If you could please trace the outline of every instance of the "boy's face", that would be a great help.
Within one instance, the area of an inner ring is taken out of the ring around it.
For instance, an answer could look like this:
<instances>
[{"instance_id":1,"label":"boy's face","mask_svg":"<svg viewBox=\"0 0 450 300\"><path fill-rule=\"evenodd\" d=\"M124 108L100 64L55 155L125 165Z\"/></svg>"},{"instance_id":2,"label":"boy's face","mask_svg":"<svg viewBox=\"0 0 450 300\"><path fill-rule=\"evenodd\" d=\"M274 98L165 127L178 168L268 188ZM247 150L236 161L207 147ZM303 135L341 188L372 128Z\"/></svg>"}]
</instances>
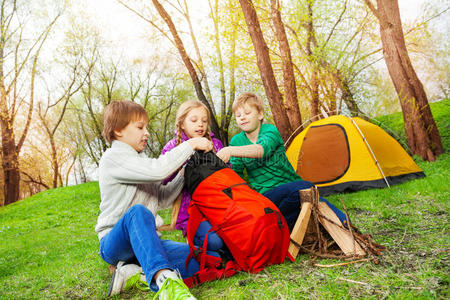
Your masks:
<instances>
[{"instance_id":1,"label":"boy's face","mask_svg":"<svg viewBox=\"0 0 450 300\"><path fill-rule=\"evenodd\" d=\"M202 107L198 107L191 110L187 115L181 126L181 128L184 132L188 138L203 137L206 133L208 126L208 115L206 110Z\"/></svg>"},{"instance_id":2,"label":"boy's face","mask_svg":"<svg viewBox=\"0 0 450 300\"><path fill-rule=\"evenodd\" d=\"M240 129L247 133L255 132L254 131L259 129L261 125L261 121L262 121L264 117L263 112L259 112L257 108L246 103L242 106L236 109L235 114L237 124Z\"/></svg>"},{"instance_id":3,"label":"boy's face","mask_svg":"<svg viewBox=\"0 0 450 300\"><path fill-rule=\"evenodd\" d=\"M147 128L148 122L142 119L137 121L132 121L125 127L121 131L115 130L114 132L116 139L123 142L128 144L134 148L138 153L144 150L146 146L149 134Z\"/></svg>"}]
</instances>

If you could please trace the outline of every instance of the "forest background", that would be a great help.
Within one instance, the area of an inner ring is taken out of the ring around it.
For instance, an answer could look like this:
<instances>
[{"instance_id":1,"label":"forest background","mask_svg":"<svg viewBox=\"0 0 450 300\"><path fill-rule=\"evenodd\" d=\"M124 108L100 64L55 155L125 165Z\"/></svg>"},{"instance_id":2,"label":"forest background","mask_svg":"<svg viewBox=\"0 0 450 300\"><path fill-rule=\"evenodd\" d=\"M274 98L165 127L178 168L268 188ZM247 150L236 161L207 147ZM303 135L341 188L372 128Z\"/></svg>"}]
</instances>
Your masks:
<instances>
[{"instance_id":1,"label":"forest background","mask_svg":"<svg viewBox=\"0 0 450 300\"><path fill-rule=\"evenodd\" d=\"M108 146L101 134L103 108L113 100L128 99L141 103L149 113L150 120L148 128L150 136L146 152L151 156L158 156L165 143L173 137L175 112L179 104L188 99L196 98L206 103L214 116L212 130L226 144L238 130L232 121L230 107L235 97L243 92L255 92L266 101L267 121L276 123L285 138L308 120L338 113L363 116L369 118L402 110L405 116L404 102L390 70L386 66L386 53L380 33L380 16L368 0L232 1L205 0L143 1L62 1L0 1L0 110L1 140L0 205L11 203L46 189L95 180L99 159ZM424 88L428 101L437 101L449 97L449 1L415 1L399 0L401 24L407 50L413 66ZM257 31L248 20L251 12L255 12L265 45L255 43ZM379 0L372 4L379 10L388 1ZM288 103L298 103L298 111L293 115ZM412 12L413 3L418 9Z\"/></svg>"}]
</instances>

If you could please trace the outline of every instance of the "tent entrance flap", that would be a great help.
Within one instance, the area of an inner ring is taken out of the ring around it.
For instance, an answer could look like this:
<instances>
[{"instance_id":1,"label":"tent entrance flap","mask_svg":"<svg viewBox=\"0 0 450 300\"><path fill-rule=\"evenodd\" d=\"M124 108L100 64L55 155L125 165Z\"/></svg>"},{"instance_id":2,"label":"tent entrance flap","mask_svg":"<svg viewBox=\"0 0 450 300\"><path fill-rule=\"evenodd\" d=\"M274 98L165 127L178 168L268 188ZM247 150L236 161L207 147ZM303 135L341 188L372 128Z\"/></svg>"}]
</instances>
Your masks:
<instances>
[{"instance_id":1,"label":"tent entrance flap","mask_svg":"<svg viewBox=\"0 0 450 300\"><path fill-rule=\"evenodd\" d=\"M297 165L297 170L302 178L317 184L335 181L344 175L348 169L350 164L350 150L346 133L344 128L338 124L326 124L328 125L311 126L305 136L299 154Z\"/></svg>"}]
</instances>

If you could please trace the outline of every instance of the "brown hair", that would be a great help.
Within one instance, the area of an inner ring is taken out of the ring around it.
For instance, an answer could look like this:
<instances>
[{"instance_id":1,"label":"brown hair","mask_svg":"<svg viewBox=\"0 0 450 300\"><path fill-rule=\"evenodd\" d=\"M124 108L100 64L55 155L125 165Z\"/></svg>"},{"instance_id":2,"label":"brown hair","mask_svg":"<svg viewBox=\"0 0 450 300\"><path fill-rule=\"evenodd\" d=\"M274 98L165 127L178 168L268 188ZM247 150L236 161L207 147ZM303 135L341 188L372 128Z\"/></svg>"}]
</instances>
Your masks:
<instances>
[{"instance_id":1,"label":"brown hair","mask_svg":"<svg viewBox=\"0 0 450 300\"><path fill-rule=\"evenodd\" d=\"M105 139L110 143L116 139L114 135L114 130L121 130L126 127L129 123L133 121L137 121L143 119L148 123L148 116L143 106L135 102L128 100L122 100L118 101L114 101L107 105L104 110L104 126L102 134Z\"/></svg>"},{"instance_id":2,"label":"brown hair","mask_svg":"<svg viewBox=\"0 0 450 300\"><path fill-rule=\"evenodd\" d=\"M182 138L182 129L181 127L186 117L190 111L196 108L200 108L200 107L204 108L207 114L207 120L208 126L205 133L205 137L211 141L210 130L209 126L210 122L210 113L206 105L201 102L197 100L189 100L181 104L177 111L175 123L175 125L177 133L176 145L180 145Z\"/></svg>"},{"instance_id":3,"label":"brown hair","mask_svg":"<svg viewBox=\"0 0 450 300\"><path fill-rule=\"evenodd\" d=\"M262 99L255 94L248 92L246 92L237 97L234 102L232 106L232 110L234 114L235 113L237 109L242 107L246 104L247 104L256 108L260 113L264 113L264 105Z\"/></svg>"}]
</instances>

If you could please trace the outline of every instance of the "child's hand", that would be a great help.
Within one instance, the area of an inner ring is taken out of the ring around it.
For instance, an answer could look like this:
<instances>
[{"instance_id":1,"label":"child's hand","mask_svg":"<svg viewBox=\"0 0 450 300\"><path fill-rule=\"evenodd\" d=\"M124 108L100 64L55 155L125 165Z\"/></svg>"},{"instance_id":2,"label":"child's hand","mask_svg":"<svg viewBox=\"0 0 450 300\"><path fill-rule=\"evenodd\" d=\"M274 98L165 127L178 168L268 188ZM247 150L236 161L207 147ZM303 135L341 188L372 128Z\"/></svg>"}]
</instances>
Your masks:
<instances>
[{"instance_id":1,"label":"child's hand","mask_svg":"<svg viewBox=\"0 0 450 300\"><path fill-rule=\"evenodd\" d=\"M216 155L222 160L226 163L228 163L231 157L231 148L229 147L225 147L218 151Z\"/></svg>"},{"instance_id":2,"label":"child's hand","mask_svg":"<svg viewBox=\"0 0 450 300\"><path fill-rule=\"evenodd\" d=\"M202 150L206 152L210 151L213 149L213 145L211 141L206 138L202 137L194 137L196 138L192 138L187 141L191 146L194 150Z\"/></svg>"}]
</instances>

